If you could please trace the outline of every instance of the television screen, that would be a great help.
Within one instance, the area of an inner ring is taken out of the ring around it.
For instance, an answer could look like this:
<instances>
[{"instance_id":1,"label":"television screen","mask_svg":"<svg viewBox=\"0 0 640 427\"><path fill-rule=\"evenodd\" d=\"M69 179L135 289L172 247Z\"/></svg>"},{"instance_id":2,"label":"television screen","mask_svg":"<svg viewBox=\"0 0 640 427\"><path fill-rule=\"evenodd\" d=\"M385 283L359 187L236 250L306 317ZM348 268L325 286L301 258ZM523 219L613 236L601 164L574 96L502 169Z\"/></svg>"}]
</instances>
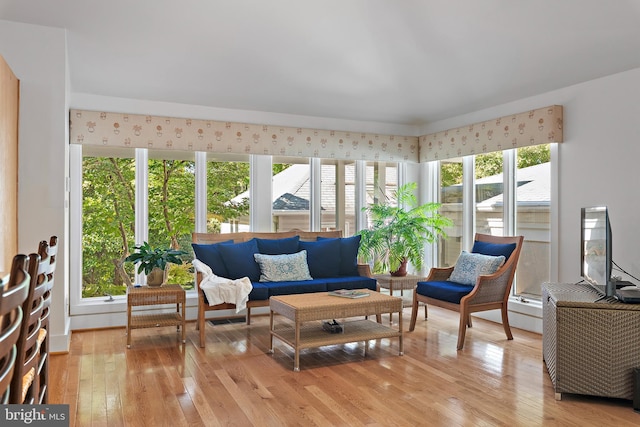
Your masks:
<instances>
[{"instance_id":1,"label":"television screen","mask_svg":"<svg viewBox=\"0 0 640 427\"><path fill-rule=\"evenodd\" d=\"M584 279L604 296L613 296L615 292L615 284L610 280L611 276L612 260L612 241L611 230L607 207L590 207L582 208L581 219L581 275Z\"/></svg>"}]
</instances>

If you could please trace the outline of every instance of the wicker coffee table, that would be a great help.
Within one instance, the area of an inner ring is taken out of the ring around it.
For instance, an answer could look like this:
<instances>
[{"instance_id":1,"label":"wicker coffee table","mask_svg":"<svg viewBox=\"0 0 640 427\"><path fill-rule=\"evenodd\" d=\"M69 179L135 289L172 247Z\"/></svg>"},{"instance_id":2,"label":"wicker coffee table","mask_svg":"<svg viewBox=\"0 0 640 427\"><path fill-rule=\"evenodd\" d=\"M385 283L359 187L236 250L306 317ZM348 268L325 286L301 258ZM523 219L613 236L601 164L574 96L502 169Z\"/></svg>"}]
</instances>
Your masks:
<instances>
[{"instance_id":1,"label":"wicker coffee table","mask_svg":"<svg viewBox=\"0 0 640 427\"><path fill-rule=\"evenodd\" d=\"M402 302L401 298L381 294L377 292L364 289L370 296L354 299L332 296L326 292L275 296L270 298L270 353L273 353L273 338L276 337L293 348L295 353L294 360L294 371L299 371L299 353L301 349L368 340L397 337L399 341L399 355L403 355L402 324ZM380 314L397 312L399 316L398 328L394 329L368 319L352 319L342 322L343 333L330 333L323 330L321 320L342 319L375 315L379 318ZM275 314L279 314L291 322L279 322L277 326L274 321Z\"/></svg>"}]
</instances>

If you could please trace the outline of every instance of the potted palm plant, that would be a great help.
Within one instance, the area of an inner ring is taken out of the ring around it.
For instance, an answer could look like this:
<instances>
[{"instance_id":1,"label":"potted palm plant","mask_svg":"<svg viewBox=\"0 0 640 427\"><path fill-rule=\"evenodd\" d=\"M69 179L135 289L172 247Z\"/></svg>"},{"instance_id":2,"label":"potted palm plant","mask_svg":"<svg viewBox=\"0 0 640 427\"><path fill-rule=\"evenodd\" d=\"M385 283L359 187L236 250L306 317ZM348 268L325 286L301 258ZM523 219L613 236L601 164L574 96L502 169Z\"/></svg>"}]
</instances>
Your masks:
<instances>
[{"instance_id":1,"label":"potted palm plant","mask_svg":"<svg viewBox=\"0 0 640 427\"><path fill-rule=\"evenodd\" d=\"M140 274L143 272L147 275L147 284L150 286L160 286L165 281L165 277L167 264L172 263L180 265L182 261L179 256L187 253L185 251L168 248L152 248L147 241L140 245L133 247L136 251L125 258L125 262L131 262L138 265L137 273Z\"/></svg>"},{"instance_id":2,"label":"potted palm plant","mask_svg":"<svg viewBox=\"0 0 640 427\"><path fill-rule=\"evenodd\" d=\"M421 269L423 264L425 244L434 242L438 236L446 236L444 228L452 225L452 221L438 213L440 203L429 203L418 205L415 191L417 187L417 183L408 183L399 187L395 193L395 199L397 203L391 204L389 200L362 208L368 214L371 224L369 229L364 229L359 232L361 239L359 251L359 257L366 262L373 261L373 273L380 273L390 272L394 276L406 276L406 265L409 261L417 270Z\"/></svg>"}]
</instances>

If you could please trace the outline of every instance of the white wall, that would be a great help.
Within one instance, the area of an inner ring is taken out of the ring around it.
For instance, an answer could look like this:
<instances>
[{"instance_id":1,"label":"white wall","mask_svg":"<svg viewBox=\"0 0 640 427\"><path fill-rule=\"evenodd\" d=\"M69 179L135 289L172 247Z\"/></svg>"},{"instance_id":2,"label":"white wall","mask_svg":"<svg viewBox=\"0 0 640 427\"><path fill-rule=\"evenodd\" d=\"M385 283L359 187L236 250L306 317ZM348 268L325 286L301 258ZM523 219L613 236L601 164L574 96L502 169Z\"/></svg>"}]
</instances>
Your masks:
<instances>
[{"instance_id":1,"label":"white wall","mask_svg":"<svg viewBox=\"0 0 640 427\"><path fill-rule=\"evenodd\" d=\"M36 252L40 241L54 235L59 237L59 250L50 317L51 351L67 351L69 345L68 288L68 275L66 265L66 223L65 219L67 194L65 190L67 133L68 133L66 35L64 30L9 22L0 20L0 52L20 81L19 143L18 250L24 253Z\"/></svg>"},{"instance_id":2,"label":"white wall","mask_svg":"<svg viewBox=\"0 0 640 427\"><path fill-rule=\"evenodd\" d=\"M594 205L607 205L610 210L613 238L613 256L616 263L640 279L640 258L637 244L640 240L640 229L637 224L640 213L640 195L636 187L640 179L640 68L621 73L461 116L433 123L420 130L422 135L555 104L564 105L564 142L558 145L558 202L556 207L558 220L558 236L551 236L557 242L558 280L562 282L576 282L580 280L579 244L580 240L580 207Z\"/></svg>"}]
</instances>

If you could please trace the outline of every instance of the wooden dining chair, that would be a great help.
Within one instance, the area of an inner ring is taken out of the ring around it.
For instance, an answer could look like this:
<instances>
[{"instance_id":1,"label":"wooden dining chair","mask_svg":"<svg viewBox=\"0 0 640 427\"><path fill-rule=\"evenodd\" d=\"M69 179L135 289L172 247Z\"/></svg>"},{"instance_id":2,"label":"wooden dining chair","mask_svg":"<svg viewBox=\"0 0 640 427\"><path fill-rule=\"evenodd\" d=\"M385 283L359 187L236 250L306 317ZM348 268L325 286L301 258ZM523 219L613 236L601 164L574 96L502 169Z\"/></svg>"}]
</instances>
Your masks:
<instances>
[{"instance_id":1,"label":"wooden dining chair","mask_svg":"<svg viewBox=\"0 0 640 427\"><path fill-rule=\"evenodd\" d=\"M36 393L39 391L37 370L39 359L39 351L38 336L41 326L41 315L43 307L43 296L48 286L48 280L47 276L48 262L43 262L38 254L33 253L29 255L28 268L28 273L30 277L29 290L27 297L22 306L24 317L21 325L19 338L16 345L17 349L16 364L11 383L9 403L14 404L32 404L37 403Z\"/></svg>"},{"instance_id":2,"label":"wooden dining chair","mask_svg":"<svg viewBox=\"0 0 640 427\"><path fill-rule=\"evenodd\" d=\"M39 360L37 372L38 378L38 389L36 395L38 404L48 404L49 365L49 339L50 341L49 320L53 285L54 281L53 278L56 266L56 260L58 247L56 236L52 236L48 242L44 240L40 242L38 250L41 260L46 265L47 287L43 295L43 307L41 315L41 328L37 339L39 347Z\"/></svg>"},{"instance_id":3,"label":"wooden dining chair","mask_svg":"<svg viewBox=\"0 0 640 427\"><path fill-rule=\"evenodd\" d=\"M5 404L9 403L10 387L16 365L17 351L16 344L19 338L23 316L22 305L27 297L29 289L30 279L27 270L28 259L26 255L16 255L13 260L9 278L5 283L0 282L0 403Z\"/></svg>"}]
</instances>

